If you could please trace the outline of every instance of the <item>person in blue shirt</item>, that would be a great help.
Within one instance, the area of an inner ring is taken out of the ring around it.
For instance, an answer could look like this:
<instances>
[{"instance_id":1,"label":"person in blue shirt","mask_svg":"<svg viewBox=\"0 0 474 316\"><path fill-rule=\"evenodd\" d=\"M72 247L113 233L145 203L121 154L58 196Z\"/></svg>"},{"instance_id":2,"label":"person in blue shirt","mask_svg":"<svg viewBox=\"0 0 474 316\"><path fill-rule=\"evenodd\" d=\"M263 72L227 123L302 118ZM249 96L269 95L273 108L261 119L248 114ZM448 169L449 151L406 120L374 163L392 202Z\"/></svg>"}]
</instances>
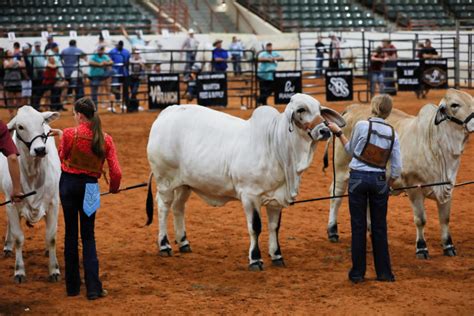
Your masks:
<instances>
[{"instance_id":1,"label":"person in blue shirt","mask_svg":"<svg viewBox=\"0 0 474 316\"><path fill-rule=\"evenodd\" d=\"M267 98L271 95L273 90L274 74L276 70L277 66L277 61L283 61L284 59L282 56L272 50L272 43L267 43L265 46L265 51L259 53L258 58L258 62L259 64L257 74L257 78L259 82L260 93L257 99L257 106L263 105L267 105Z\"/></svg>"},{"instance_id":2,"label":"person in blue shirt","mask_svg":"<svg viewBox=\"0 0 474 316\"><path fill-rule=\"evenodd\" d=\"M118 85L122 84L124 99L125 103L128 103L128 88L130 84L128 76L129 76L128 68L130 57L130 52L124 48L124 42L120 40L115 47L107 53L114 64L113 69L116 75L112 83L113 87L112 91L114 92L115 98L119 102L121 99L121 94Z\"/></svg>"},{"instance_id":3,"label":"person in blue shirt","mask_svg":"<svg viewBox=\"0 0 474 316\"><path fill-rule=\"evenodd\" d=\"M64 71L64 76L68 83L68 90L67 92L68 96L72 94L73 88L75 92L75 100L81 99L84 95L83 83L82 80L76 82L76 86L71 86L71 75L74 70L77 70L79 63L79 58L84 52L76 46L76 40L70 40L69 47L65 48L61 53L61 58L63 63Z\"/></svg>"},{"instance_id":4,"label":"person in blue shirt","mask_svg":"<svg viewBox=\"0 0 474 316\"><path fill-rule=\"evenodd\" d=\"M90 69L89 78L90 76L91 91L92 97L97 111L98 99L98 92L99 86L101 82L110 78L114 73L112 68L113 62L108 55L105 54L105 46L99 46L95 54L91 57L89 61Z\"/></svg>"},{"instance_id":5,"label":"person in blue shirt","mask_svg":"<svg viewBox=\"0 0 474 316\"><path fill-rule=\"evenodd\" d=\"M149 42L144 40L141 35L141 32L137 31L135 36L130 36L126 30L122 25L121 27L122 33L130 43L132 47L137 47L135 48L141 49L147 46Z\"/></svg>"},{"instance_id":6,"label":"person in blue shirt","mask_svg":"<svg viewBox=\"0 0 474 316\"><path fill-rule=\"evenodd\" d=\"M224 49L222 47L222 40L218 39L213 43L214 49L212 53L212 67L213 71L218 72L225 72L228 66L227 63L228 56L228 52Z\"/></svg>"},{"instance_id":7,"label":"person in blue shirt","mask_svg":"<svg viewBox=\"0 0 474 316\"><path fill-rule=\"evenodd\" d=\"M345 136L337 125L329 122L328 126L335 136L340 139L347 153L351 155L349 186L349 205L351 220L352 240L351 244L352 260L352 267L349 273L349 279L355 283L361 282L365 279L366 264L367 205L370 209L372 247L373 251L375 268L378 281L394 282L395 278L392 272L388 244L386 215L389 193L394 182L401 174L402 164L399 139L397 134L391 125L384 121L390 115L392 108L392 98L386 94L374 96L371 102L372 112L372 117L365 121L360 121L355 124L350 141ZM390 159L390 173L389 180L386 179L386 166Z\"/></svg>"},{"instance_id":8,"label":"person in blue shirt","mask_svg":"<svg viewBox=\"0 0 474 316\"><path fill-rule=\"evenodd\" d=\"M236 36L232 36L232 41L229 47L229 51L231 56L232 64L233 66L234 76L238 76L242 74L242 72L241 61L243 57L244 49L242 42L238 40Z\"/></svg>"}]
</instances>

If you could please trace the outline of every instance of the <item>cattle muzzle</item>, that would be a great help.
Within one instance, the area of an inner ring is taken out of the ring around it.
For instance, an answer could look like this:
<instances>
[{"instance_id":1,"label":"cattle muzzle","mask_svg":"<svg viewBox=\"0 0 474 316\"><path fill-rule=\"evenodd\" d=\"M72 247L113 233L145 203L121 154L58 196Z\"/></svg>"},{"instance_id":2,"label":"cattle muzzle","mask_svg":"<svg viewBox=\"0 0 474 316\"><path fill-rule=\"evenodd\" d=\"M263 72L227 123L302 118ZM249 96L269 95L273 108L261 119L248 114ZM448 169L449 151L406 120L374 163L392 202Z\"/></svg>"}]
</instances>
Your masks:
<instances>
[{"instance_id":1,"label":"cattle muzzle","mask_svg":"<svg viewBox=\"0 0 474 316\"><path fill-rule=\"evenodd\" d=\"M29 142L24 140L17 131L16 136L17 138L27 146L28 150L30 150L33 143L36 139L40 138L45 145L49 136L50 138L50 133L47 134L43 133L36 136L32 138ZM43 146L41 147L35 148L35 153L40 157L44 157L46 154L46 148L47 147Z\"/></svg>"},{"instance_id":2,"label":"cattle muzzle","mask_svg":"<svg viewBox=\"0 0 474 316\"><path fill-rule=\"evenodd\" d=\"M322 116L318 115L311 121L303 124L296 119L292 118L296 126L301 129L307 132L309 137L314 141L326 140L330 138L331 134L328 127L328 123ZM313 130L316 129L314 137L313 134Z\"/></svg>"}]
</instances>

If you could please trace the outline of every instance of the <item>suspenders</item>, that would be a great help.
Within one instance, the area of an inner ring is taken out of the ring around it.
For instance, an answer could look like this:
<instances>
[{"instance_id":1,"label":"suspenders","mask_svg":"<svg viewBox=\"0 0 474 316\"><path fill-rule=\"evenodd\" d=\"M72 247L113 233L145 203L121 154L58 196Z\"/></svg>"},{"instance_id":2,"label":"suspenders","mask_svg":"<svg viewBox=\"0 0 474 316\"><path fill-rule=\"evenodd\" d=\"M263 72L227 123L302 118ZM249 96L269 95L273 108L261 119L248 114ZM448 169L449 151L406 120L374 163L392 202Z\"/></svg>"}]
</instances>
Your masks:
<instances>
[{"instance_id":1,"label":"suspenders","mask_svg":"<svg viewBox=\"0 0 474 316\"><path fill-rule=\"evenodd\" d=\"M384 122L372 121L369 118L368 122L369 122L368 134L366 143L360 155L353 154L355 158L369 166L382 169L385 169L391 154L393 148L394 142L395 134L394 130L392 126ZM371 143L370 142L371 137L373 134L379 137L390 141L390 145L388 149L385 149ZM390 127L391 131L391 136L384 135L373 129L372 125L373 123L385 125Z\"/></svg>"}]
</instances>

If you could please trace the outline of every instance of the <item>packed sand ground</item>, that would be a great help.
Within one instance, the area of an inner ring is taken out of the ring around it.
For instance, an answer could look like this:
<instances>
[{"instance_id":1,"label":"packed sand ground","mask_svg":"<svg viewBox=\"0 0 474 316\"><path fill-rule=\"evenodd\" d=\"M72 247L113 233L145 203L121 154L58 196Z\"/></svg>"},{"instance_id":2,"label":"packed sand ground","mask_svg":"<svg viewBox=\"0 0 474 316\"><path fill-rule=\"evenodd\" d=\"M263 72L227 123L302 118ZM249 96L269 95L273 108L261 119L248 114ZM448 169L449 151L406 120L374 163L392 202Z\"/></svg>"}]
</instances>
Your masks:
<instances>
[{"instance_id":1,"label":"packed sand ground","mask_svg":"<svg viewBox=\"0 0 474 316\"><path fill-rule=\"evenodd\" d=\"M104 197L96 221L96 236L100 265L100 274L109 297L95 301L87 301L84 286L80 296L71 298L66 296L64 280L54 284L47 281L47 259L44 255L44 221L31 228L22 223L25 234L24 255L28 282L17 286L13 281L14 258L0 258L0 314L278 314L387 314L474 315L474 200L474 185L455 189L450 226L458 257L443 257L435 202L426 202L428 218L426 237L431 257L428 261L415 259L415 228L408 198L403 196L390 198L388 220L389 240L394 272L398 281L394 283L378 283L374 279L372 256L369 250L367 282L355 285L348 281L347 274L350 264L350 231L347 200L341 207L339 219L340 243L328 242L326 235L329 201L324 201L297 205L284 210L279 238L287 268L273 268L265 255L265 270L261 272L247 272L248 236L244 214L238 201L218 208L210 207L193 193L187 205L186 216L187 232L193 252L180 255L175 246L174 257L164 258L157 255L157 220L150 226L144 228L146 189L141 189ZM146 181L150 171L146 156L146 147L149 130L158 112L120 115L102 113L103 128L114 137L123 171L123 186ZM326 196L333 174L329 171L325 174L321 171L324 143L317 148L312 166L304 173L298 199ZM395 99L395 107L415 115L424 103L438 103L445 91L431 91L426 100L417 100L413 93L400 93ZM463 153L458 182L474 179L474 148L472 138ZM57 255L64 275L63 245L64 225L61 209L59 219ZM74 124L70 110L52 125L57 128L64 128ZM242 111L235 105L222 111L247 119L252 110ZM6 214L3 206L0 210L0 235L5 236ZM261 249L266 253L268 242L265 215L264 230L260 240ZM348 103L323 103L341 112ZM174 240L172 218L169 219L170 240ZM5 122L9 114L2 109L0 116ZM102 181L102 192L108 188Z\"/></svg>"}]
</instances>

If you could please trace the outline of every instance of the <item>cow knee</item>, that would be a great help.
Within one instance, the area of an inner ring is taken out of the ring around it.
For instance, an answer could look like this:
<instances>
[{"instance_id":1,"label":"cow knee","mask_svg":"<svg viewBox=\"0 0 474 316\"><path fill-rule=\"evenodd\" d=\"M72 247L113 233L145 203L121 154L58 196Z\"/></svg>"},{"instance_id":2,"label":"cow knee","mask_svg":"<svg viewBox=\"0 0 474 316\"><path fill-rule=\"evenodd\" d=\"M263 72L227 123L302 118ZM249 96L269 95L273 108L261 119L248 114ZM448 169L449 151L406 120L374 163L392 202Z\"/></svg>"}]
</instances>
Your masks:
<instances>
[{"instance_id":1,"label":"cow knee","mask_svg":"<svg viewBox=\"0 0 474 316\"><path fill-rule=\"evenodd\" d=\"M420 226L422 227L426 225L426 217L424 216L415 216L414 219L415 225L420 227Z\"/></svg>"}]
</instances>

